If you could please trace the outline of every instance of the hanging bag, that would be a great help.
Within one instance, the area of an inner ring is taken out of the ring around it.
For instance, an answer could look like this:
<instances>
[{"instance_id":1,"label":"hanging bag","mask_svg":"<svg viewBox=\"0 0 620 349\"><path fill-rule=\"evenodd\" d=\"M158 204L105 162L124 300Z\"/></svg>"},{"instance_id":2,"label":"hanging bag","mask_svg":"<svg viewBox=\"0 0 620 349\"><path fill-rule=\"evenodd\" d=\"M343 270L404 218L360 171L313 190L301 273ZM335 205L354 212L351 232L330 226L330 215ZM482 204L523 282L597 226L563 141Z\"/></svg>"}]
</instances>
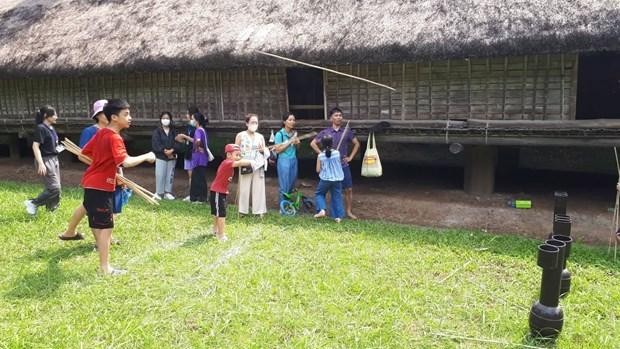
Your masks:
<instances>
[{"instance_id":1,"label":"hanging bag","mask_svg":"<svg viewBox=\"0 0 620 349\"><path fill-rule=\"evenodd\" d=\"M382 168L378 152L376 146L374 132L371 132L368 137L367 146L363 159L361 170L361 175L365 177L378 177L382 176Z\"/></svg>"}]
</instances>

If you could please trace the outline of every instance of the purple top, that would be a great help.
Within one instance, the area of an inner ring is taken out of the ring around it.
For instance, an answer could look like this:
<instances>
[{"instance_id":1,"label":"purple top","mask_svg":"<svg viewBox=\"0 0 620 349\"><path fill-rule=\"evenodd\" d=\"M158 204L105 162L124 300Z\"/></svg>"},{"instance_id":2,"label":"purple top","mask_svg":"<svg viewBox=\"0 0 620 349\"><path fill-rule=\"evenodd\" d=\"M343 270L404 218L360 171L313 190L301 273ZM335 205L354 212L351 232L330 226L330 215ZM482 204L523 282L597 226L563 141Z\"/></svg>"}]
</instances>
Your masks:
<instances>
[{"instance_id":1,"label":"purple top","mask_svg":"<svg viewBox=\"0 0 620 349\"><path fill-rule=\"evenodd\" d=\"M203 166L207 167L208 160L207 147L208 147L206 131L201 127L196 129L194 136L194 145L192 151L192 156L191 160L192 164L192 167ZM202 145L199 148L196 144L199 139Z\"/></svg>"},{"instance_id":2,"label":"purple top","mask_svg":"<svg viewBox=\"0 0 620 349\"><path fill-rule=\"evenodd\" d=\"M315 138L320 148L320 142L323 137L327 135L331 136L333 140L333 148L337 147L343 135L345 127L341 127L337 130L332 127L330 127L321 131ZM341 159L342 167L348 167L350 163L348 163L343 159L349 155L348 147L350 143L352 143L355 137L354 132L350 127L344 136L345 138L342 142L338 150L341 155Z\"/></svg>"}]
</instances>

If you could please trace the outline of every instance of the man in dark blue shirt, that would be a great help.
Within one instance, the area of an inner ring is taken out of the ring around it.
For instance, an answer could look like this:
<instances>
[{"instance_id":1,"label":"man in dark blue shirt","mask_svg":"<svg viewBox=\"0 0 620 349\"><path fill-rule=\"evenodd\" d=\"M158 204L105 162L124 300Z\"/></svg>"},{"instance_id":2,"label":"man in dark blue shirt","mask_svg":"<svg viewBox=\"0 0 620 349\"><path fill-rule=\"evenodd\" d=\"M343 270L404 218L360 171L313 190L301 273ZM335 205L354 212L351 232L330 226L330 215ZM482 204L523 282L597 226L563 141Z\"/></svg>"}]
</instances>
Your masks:
<instances>
[{"instance_id":1,"label":"man in dark blue shirt","mask_svg":"<svg viewBox=\"0 0 620 349\"><path fill-rule=\"evenodd\" d=\"M342 187L344 194L345 207L347 216L352 219L358 219L352 212L352 178L349 164L355 157L360 147L360 143L354 134L352 129L346 129L342 128L343 116L341 109L334 107L329 112L330 118L332 125L319 133L310 143L311 147L318 155L321 151L318 145L324 136L329 135L333 138L333 143L341 155L344 178L342 182ZM349 156L349 143L353 144L352 150Z\"/></svg>"}]
</instances>

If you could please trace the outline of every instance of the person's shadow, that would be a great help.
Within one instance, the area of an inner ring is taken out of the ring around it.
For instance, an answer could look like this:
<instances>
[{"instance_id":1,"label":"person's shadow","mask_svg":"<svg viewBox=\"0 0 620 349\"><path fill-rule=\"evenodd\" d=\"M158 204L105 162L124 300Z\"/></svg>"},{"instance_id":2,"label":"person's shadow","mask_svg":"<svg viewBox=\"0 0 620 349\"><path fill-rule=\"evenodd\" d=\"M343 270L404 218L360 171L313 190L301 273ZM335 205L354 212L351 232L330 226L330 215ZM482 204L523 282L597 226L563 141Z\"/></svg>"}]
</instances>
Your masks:
<instances>
[{"instance_id":1,"label":"person's shadow","mask_svg":"<svg viewBox=\"0 0 620 349\"><path fill-rule=\"evenodd\" d=\"M60 286L67 281L81 280L82 278L78 273L72 272L68 273L59 267L59 262L73 257L83 255L92 251L92 245L88 244L80 244L70 248L60 247L55 249L41 250L36 251L29 256L25 256L24 268L29 268L27 261L47 261L47 266L45 269L24 275L15 281L13 287L4 296L8 298L46 298L54 296Z\"/></svg>"}]
</instances>

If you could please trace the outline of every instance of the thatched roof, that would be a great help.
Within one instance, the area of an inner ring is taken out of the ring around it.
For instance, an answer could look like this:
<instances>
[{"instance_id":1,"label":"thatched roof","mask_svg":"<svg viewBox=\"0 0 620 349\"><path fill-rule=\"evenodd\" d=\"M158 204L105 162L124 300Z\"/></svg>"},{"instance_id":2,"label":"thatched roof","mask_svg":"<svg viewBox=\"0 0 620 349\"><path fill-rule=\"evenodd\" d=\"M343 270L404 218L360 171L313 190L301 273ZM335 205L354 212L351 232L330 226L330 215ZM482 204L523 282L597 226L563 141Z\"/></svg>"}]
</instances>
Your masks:
<instances>
[{"instance_id":1,"label":"thatched roof","mask_svg":"<svg viewBox=\"0 0 620 349\"><path fill-rule=\"evenodd\" d=\"M620 49L620 0L377 0L373 1L353 0L325 1L307 0L3 0L0 4L0 73L26 74L49 73L71 73L120 67L125 70L138 69L175 69L216 68L251 64L272 65L281 63L255 54L254 50L260 49L323 64L340 63L393 62L475 56L490 56Z\"/></svg>"}]
</instances>

